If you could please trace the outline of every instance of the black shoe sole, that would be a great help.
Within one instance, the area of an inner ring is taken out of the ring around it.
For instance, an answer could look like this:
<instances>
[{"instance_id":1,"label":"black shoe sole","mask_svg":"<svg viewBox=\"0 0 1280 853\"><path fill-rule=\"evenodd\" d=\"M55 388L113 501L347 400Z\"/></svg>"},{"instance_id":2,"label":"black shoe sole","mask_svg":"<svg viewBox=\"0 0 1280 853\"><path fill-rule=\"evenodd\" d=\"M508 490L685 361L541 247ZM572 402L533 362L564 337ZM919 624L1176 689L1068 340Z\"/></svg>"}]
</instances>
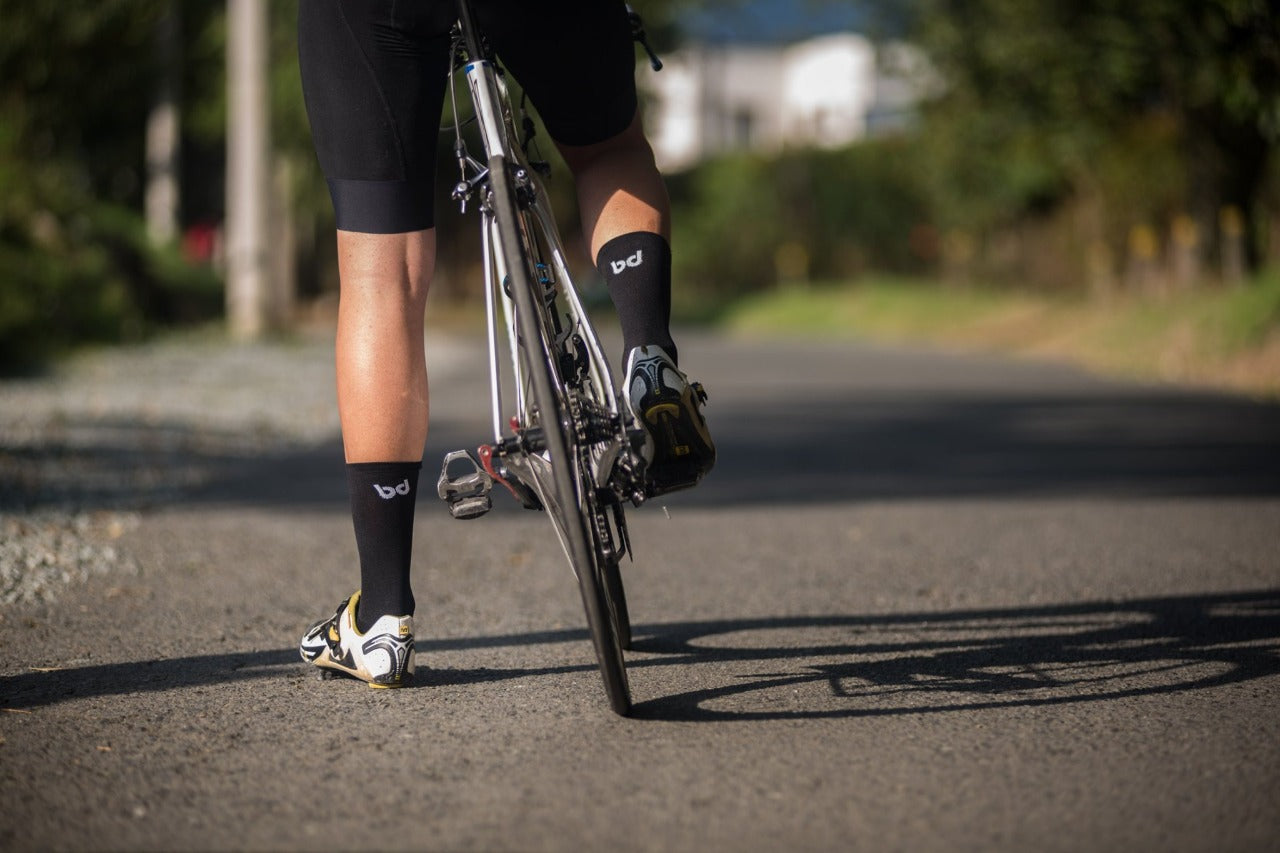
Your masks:
<instances>
[{"instance_id":1,"label":"black shoe sole","mask_svg":"<svg viewBox=\"0 0 1280 853\"><path fill-rule=\"evenodd\" d=\"M704 440L679 403L663 402L648 407L644 412L644 419L654 435L654 458L648 467L647 492L650 497L693 487L713 468L715 460L715 450L711 447L709 454Z\"/></svg>"}]
</instances>

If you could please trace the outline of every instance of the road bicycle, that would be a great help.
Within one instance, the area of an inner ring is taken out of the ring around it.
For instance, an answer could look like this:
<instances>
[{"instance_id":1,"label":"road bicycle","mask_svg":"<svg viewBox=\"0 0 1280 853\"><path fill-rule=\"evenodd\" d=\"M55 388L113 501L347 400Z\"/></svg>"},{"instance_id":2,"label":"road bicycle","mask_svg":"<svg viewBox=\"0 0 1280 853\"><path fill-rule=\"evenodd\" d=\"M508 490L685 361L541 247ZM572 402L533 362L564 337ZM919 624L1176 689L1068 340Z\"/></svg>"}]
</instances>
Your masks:
<instances>
[{"instance_id":1,"label":"road bicycle","mask_svg":"<svg viewBox=\"0 0 1280 853\"><path fill-rule=\"evenodd\" d=\"M473 200L480 216L493 440L473 450L446 453L436 489L456 519L475 518L491 510L493 484L502 485L523 507L546 511L575 575L609 704L620 716L629 713L631 701L623 651L631 645L631 629L619 564L631 551L623 506L642 504L646 495L642 430L619 399L607 359L572 279L550 205L540 180L548 167L531 154L535 126L522 107L514 109L505 76L477 28L469 0L458 0L458 21L453 30L453 68L450 77L454 144L461 177L451 195L464 212ZM647 43L639 17L631 12L633 35L645 48L656 71L662 65ZM471 156L462 129L472 123L478 132L484 159ZM457 80L463 78L473 111L468 119L459 113Z\"/></svg>"}]
</instances>

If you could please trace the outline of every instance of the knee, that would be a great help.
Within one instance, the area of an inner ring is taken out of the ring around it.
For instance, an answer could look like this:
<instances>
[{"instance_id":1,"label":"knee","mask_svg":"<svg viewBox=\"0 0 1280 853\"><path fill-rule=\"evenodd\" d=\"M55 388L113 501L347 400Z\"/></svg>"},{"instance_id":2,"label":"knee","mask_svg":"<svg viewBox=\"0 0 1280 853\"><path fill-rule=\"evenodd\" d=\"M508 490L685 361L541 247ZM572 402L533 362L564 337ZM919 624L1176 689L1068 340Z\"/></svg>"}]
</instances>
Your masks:
<instances>
[{"instance_id":1,"label":"knee","mask_svg":"<svg viewBox=\"0 0 1280 853\"><path fill-rule=\"evenodd\" d=\"M377 302L397 302L414 307L425 304L435 264L435 230L405 234L377 235L339 232L339 261L340 283L343 294Z\"/></svg>"},{"instance_id":2,"label":"knee","mask_svg":"<svg viewBox=\"0 0 1280 853\"><path fill-rule=\"evenodd\" d=\"M570 170L577 177L598 167L605 166L612 170L620 166L656 170L653 152L637 114L630 126L620 133L599 143L583 146L557 146Z\"/></svg>"}]
</instances>

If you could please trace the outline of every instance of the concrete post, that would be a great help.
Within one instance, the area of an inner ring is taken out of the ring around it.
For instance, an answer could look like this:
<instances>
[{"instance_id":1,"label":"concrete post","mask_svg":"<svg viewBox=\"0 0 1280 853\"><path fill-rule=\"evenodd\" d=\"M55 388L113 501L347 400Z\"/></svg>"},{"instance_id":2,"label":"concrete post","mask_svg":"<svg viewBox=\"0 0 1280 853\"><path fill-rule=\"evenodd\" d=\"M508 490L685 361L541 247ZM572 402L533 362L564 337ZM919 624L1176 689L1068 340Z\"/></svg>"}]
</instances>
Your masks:
<instances>
[{"instance_id":1,"label":"concrete post","mask_svg":"<svg viewBox=\"0 0 1280 853\"><path fill-rule=\"evenodd\" d=\"M244 340L257 339L269 330L271 306L270 269L268 254L270 195L273 181L269 164L269 138L267 88L267 0L227 0L227 63L228 111L226 197L226 303L228 327L233 338Z\"/></svg>"}]
</instances>

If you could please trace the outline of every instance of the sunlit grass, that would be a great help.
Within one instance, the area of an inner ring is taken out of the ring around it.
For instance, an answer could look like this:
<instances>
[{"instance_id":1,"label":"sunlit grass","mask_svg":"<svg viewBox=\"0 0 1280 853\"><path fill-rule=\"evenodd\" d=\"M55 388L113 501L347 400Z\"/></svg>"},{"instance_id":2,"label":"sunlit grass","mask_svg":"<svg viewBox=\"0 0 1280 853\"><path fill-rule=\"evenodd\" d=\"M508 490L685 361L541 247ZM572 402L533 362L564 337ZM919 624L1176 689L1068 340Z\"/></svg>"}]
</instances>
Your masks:
<instances>
[{"instance_id":1,"label":"sunlit grass","mask_svg":"<svg viewBox=\"0 0 1280 853\"><path fill-rule=\"evenodd\" d=\"M729 332L746 335L795 335L894 341L920 341L940 345L1069 360L1109 373L1227 387L1269 396L1280 396L1280 271L1272 269L1236 287L1207 286L1157 298L1120 295L1100 300L968 286L951 286L931 281L884 278L786 287L742 299L723 311L720 324Z\"/></svg>"}]
</instances>

